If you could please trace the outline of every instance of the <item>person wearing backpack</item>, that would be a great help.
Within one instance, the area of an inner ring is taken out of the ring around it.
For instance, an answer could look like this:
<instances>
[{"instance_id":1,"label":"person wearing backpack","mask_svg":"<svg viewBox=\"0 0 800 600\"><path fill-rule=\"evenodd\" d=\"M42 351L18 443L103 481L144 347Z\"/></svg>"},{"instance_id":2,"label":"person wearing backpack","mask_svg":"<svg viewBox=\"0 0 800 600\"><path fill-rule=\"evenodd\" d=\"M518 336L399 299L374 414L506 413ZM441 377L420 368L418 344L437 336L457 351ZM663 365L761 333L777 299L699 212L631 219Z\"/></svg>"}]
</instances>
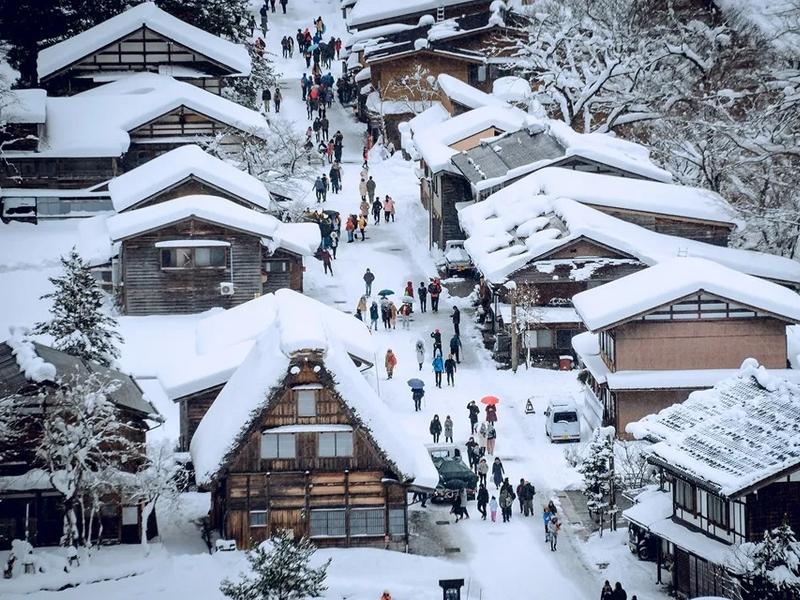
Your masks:
<instances>
[{"instance_id":1,"label":"person wearing backpack","mask_svg":"<svg viewBox=\"0 0 800 600\"><path fill-rule=\"evenodd\" d=\"M428 291L430 296L431 302L431 311L438 314L439 297L442 291L442 287L438 278L436 278L428 285Z\"/></svg>"}]
</instances>

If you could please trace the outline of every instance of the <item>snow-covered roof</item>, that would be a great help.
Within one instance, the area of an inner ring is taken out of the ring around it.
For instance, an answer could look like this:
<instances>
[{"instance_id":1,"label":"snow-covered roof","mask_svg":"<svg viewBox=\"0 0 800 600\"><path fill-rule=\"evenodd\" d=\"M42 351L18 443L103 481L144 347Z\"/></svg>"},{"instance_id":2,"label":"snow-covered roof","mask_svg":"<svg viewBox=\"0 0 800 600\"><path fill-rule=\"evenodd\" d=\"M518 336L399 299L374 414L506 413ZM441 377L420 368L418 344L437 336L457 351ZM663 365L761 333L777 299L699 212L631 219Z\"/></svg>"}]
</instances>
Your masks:
<instances>
[{"instance_id":1,"label":"snow-covered roof","mask_svg":"<svg viewBox=\"0 0 800 600\"><path fill-rule=\"evenodd\" d=\"M627 426L627 430L636 437L659 441L648 448L649 459L691 478L726 497L736 496L778 475L800 467L800 387L768 372L753 359L746 359L738 374L719 383L712 389L694 392L681 404L676 404Z\"/></svg>"},{"instance_id":2,"label":"snow-covered roof","mask_svg":"<svg viewBox=\"0 0 800 600\"><path fill-rule=\"evenodd\" d=\"M251 135L266 137L269 125L263 115L196 86L162 75L141 73L68 97L49 97L46 101L46 122L37 152L6 152L7 156L34 156L38 158L54 157L111 156L116 157L125 153L130 145L130 131L182 106Z\"/></svg>"},{"instance_id":3,"label":"snow-covered roof","mask_svg":"<svg viewBox=\"0 0 800 600\"><path fill-rule=\"evenodd\" d=\"M10 337L6 340L6 344L11 348L12 353L19 368L22 373L27 380L37 383L41 383L46 381L55 382L56 378L56 370L55 366L41 358L37 353L33 342L27 338L27 331L22 328L15 327L10 329Z\"/></svg>"},{"instance_id":4,"label":"snow-covered roof","mask_svg":"<svg viewBox=\"0 0 800 600\"><path fill-rule=\"evenodd\" d=\"M450 118L448 111L437 101L428 108L407 121L398 124L401 140L401 147L410 155L413 160L419 160L421 156L417 147L414 141L414 136Z\"/></svg>"},{"instance_id":5,"label":"snow-covered roof","mask_svg":"<svg viewBox=\"0 0 800 600\"><path fill-rule=\"evenodd\" d=\"M97 25L74 36L40 51L38 57L38 75L40 79L52 74L144 27L171 39L192 50L228 68L234 73L249 74L251 65L249 55L245 47L216 36L179 19L160 9L152 2L145 2L129 9Z\"/></svg>"},{"instance_id":6,"label":"snow-covered roof","mask_svg":"<svg viewBox=\"0 0 800 600\"><path fill-rule=\"evenodd\" d=\"M710 259L743 273L777 281L800 284L800 263L784 257L759 252L730 248L658 233L606 214L560 193L560 186L541 186L553 193L536 195L536 182L526 189L521 186L522 180L490 196L485 200L459 209L460 226L468 235L465 246L480 271L491 283L503 283L517 270L537 259L581 238L589 239L633 257L645 265L655 265L680 255ZM600 187L611 178L617 189L624 190L628 182L635 190L640 188L641 180L592 175L561 169L544 169L559 172L558 181L568 182L573 175L578 179L600 178L596 184ZM673 192L665 188L674 187L678 198L684 193L683 187L649 183L661 190L661 196L667 199ZM586 278L592 275L591 267L571 274L572 279ZM551 260L538 267L541 272L552 272ZM612 204L623 207L627 192L620 201L607 200ZM595 262L594 267L602 267L602 262Z\"/></svg>"},{"instance_id":7,"label":"snow-covered roof","mask_svg":"<svg viewBox=\"0 0 800 600\"><path fill-rule=\"evenodd\" d=\"M190 176L194 176L216 187L266 210L271 209L271 202L268 191L261 181L224 161L210 155L195 145L187 145L172 150L153 159L111 180L108 186L115 210L120 212L182 181Z\"/></svg>"},{"instance_id":8,"label":"snow-covered roof","mask_svg":"<svg viewBox=\"0 0 800 600\"><path fill-rule=\"evenodd\" d=\"M283 223L273 216L246 208L221 197L206 195L191 195L170 200L157 204L115 215L106 219L106 225L110 239L115 242L191 218L196 218L260 236L263 243L272 249L279 247L307 256L312 255L319 245L320 235L317 225L310 223Z\"/></svg>"},{"instance_id":9,"label":"snow-covered roof","mask_svg":"<svg viewBox=\"0 0 800 600\"><path fill-rule=\"evenodd\" d=\"M449 119L418 133L414 137L414 142L420 154L432 171L454 170L449 158L460 151L450 146L488 129L496 129L502 132L514 131L540 122L536 118L514 107L483 106Z\"/></svg>"},{"instance_id":10,"label":"snow-covered roof","mask_svg":"<svg viewBox=\"0 0 800 600\"><path fill-rule=\"evenodd\" d=\"M473 3L476 0L405 0L401 2L382 2L378 0L359 0L351 10L347 18L348 27L357 29L361 26L371 23L433 10L439 7L447 7Z\"/></svg>"},{"instance_id":11,"label":"snow-covered roof","mask_svg":"<svg viewBox=\"0 0 800 600\"><path fill-rule=\"evenodd\" d=\"M198 482L208 484L232 457L246 432L272 400L272 391L283 385L294 354L298 352L316 351L321 354L325 369L333 380L334 390L377 444L401 477L427 487L435 487L439 476L423 446L411 444L397 436L395 423L388 409L353 363L344 347L341 332L331 328L322 309L307 311L307 306L296 303L298 294L283 290L274 295L274 314L269 326L259 334L251 351L230 379L203 418L191 442L191 452Z\"/></svg>"},{"instance_id":12,"label":"snow-covered roof","mask_svg":"<svg viewBox=\"0 0 800 600\"><path fill-rule=\"evenodd\" d=\"M598 287L581 292L573 297L573 304L589 330L597 331L627 320L669 303L701 291L733 301L792 323L800 323L800 295L778 284L745 274L709 260L699 258L686 257L669 260Z\"/></svg>"},{"instance_id":13,"label":"snow-covered roof","mask_svg":"<svg viewBox=\"0 0 800 600\"><path fill-rule=\"evenodd\" d=\"M501 108L505 108L509 106L506 101L496 96L488 94L448 74L444 73L438 75L437 80L439 87L444 94L452 100L462 105L473 109L486 106L493 106Z\"/></svg>"},{"instance_id":14,"label":"snow-covered roof","mask_svg":"<svg viewBox=\"0 0 800 600\"><path fill-rule=\"evenodd\" d=\"M29 124L44 124L46 119L46 91L42 89L21 89L8 91L4 96L0 105L0 122L5 121L10 123Z\"/></svg>"},{"instance_id":15,"label":"snow-covered roof","mask_svg":"<svg viewBox=\"0 0 800 600\"><path fill-rule=\"evenodd\" d=\"M363 29L353 32L344 40L343 44L345 48L350 48L360 42L365 42L368 40L381 40L385 36L417 28L416 25L397 23L389 24L367 29Z\"/></svg>"}]
</instances>

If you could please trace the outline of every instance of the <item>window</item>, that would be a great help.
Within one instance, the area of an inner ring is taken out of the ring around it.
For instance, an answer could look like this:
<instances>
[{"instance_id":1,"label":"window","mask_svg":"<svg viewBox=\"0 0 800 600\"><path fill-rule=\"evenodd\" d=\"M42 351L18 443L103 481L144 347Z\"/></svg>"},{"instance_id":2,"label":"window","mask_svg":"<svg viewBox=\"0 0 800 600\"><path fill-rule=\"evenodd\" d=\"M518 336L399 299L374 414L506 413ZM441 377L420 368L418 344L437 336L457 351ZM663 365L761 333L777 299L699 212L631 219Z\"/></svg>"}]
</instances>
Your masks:
<instances>
[{"instance_id":1,"label":"window","mask_svg":"<svg viewBox=\"0 0 800 600\"><path fill-rule=\"evenodd\" d=\"M525 343L527 348L551 348L553 345L553 332L548 329L540 329L538 330L530 330L525 332Z\"/></svg>"},{"instance_id":2,"label":"window","mask_svg":"<svg viewBox=\"0 0 800 600\"><path fill-rule=\"evenodd\" d=\"M350 534L355 537L364 536L383 536L385 533L385 517L383 508L371 508L367 509L352 509L350 515Z\"/></svg>"},{"instance_id":3,"label":"window","mask_svg":"<svg viewBox=\"0 0 800 600\"><path fill-rule=\"evenodd\" d=\"M225 248L221 247L200 247L196 248L161 248L161 267L165 269L217 268L224 268L227 262Z\"/></svg>"},{"instance_id":4,"label":"window","mask_svg":"<svg viewBox=\"0 0 800 600\"><path fill-rule=\"evenodd\" d=\"M729 517L728 502L716 496L707 493L707 518L713 523L727 528L729 525Z\"/></svg>"},{"instance_id":5,"label":"window","mask_svg":"<svg viewBox=\"0 0 800 600\"><path fill-rule=\"evenodd\" d=\"M268 524L268 511L264 510L254 510L250 512L249 523L251 527L266 527Z\"/></svg>"},{"instance_id":6,"label":"window","mask_svg":"<svg viewBox=\"0 0 800 600\"><path fill-rule=\"evenodd\" d=\"M268 273L281 273L290 271L290 265L289 261L281 260L266 260L264 266L264 271Z\"/></svg>"},{"instance_id":7,"label":"window","mask_svg":"<svg viewBox=\"0 0 800 600\"><path fill-rule=\"evenodd\" d=\"M684 480L676 479L675 482L675 503L680 507L691 512L695 513L695 491L694 486Z\"/></svg>"},{"instance_id":8,"label":"window","mask_svg":"<svg viewBox=\"0 0 800 600\"><path fill-rule=\"evenodd\" d=\"M556 331L556 347L560 349L571 349L572 338L580 332L580 330L574 329L560 329Z\"/></svg>"},{"instance_id":9,"label":"window","mask_svg":"<svg viewBox=\"0 0 800 600\"><path fill-rule=\"evenodd\" d=\"M311 417L316 416L316 392L313 390L296 390L295 393L297 401L297 413L298 417Z\"/></svg>"},{"instance_id":10,"label":"window","mask_svg":"<svg viewBox=\"0 0 800 600\"><path fill-rule=\"evenodd\" d=\"M395 536L402 536L406 534L405 512L405 508L389 508L389 534Z\"/></svg>"},{"instance_id":11,"label":"window","mask_svg":"<svg viewBox=\"0 0 800 600\"><path fill-rule=\"evenodd\" d=\"M317 537L346 537L345 520L345 509L312 509L310 513L310 535L312 538Z\"/></svg>"},{"instance_id":12,"label":"window","mask_svg":"<svg viewBox=\"0 0 800 600\"><path fill-rule=\"evenodd\" d=\"M349 457L353 456L353 433L349 431L347 432L323 432L319 434L319 446L318 457Z\"/></svg>"},{"instance_id":13,"label":"window","mask_svg":"<svg viewBox=\"0 0 800 600\"><path fill-rule=\"evenodd\" d=\"M295 435L290 433L283 433L285 434L264 432L261 441L261 459L273 459L278 458L282 459L295 458L296 454L295 445Z\"/></svg>"},{"instance_id":14,"label":"window","mask_svg":"<svg viewBox=\"0 0 800 600\"><path fill-rule=\"evenodd\" d=\"M574 423L578 422L578 418L576 412L570 411L565 412L555 412L553 416L553 421L556 423Z\"/></svg>"}]
</instances>

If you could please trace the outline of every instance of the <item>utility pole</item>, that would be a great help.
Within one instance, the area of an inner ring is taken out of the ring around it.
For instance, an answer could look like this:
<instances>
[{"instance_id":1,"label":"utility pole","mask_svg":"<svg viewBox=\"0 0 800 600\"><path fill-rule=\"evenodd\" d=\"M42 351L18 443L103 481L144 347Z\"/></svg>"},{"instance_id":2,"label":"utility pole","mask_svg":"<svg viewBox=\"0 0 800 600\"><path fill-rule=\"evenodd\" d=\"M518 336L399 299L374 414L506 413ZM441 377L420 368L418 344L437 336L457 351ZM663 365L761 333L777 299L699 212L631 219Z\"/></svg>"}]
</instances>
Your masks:
<instances>
[{"instance_id":1,"label":"utility pole","mask_svg":"<svg viewBox=\"0 0 800 600\"><path fill-rule=\"evenodd\" d=\"M515 289L510 293L511 299L511 364L512 372L517 373L519 358L518 341L517 306L517 290Z\"/></svg>"}]
</instances>

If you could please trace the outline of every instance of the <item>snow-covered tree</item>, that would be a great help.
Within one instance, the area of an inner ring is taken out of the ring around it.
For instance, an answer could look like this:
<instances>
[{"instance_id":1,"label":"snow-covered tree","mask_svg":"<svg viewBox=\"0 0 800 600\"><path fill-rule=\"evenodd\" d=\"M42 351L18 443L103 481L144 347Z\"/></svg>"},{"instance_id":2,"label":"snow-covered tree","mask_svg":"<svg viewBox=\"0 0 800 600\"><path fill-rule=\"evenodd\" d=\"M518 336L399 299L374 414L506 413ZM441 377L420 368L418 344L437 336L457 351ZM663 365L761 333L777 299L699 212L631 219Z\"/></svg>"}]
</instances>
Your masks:
<instances>
[{"instance_id":1,"label":"snow-covered tree","mask_svg":"<svg viewBox=\"0 0 800 600\"><path fill-rule=\"evenodd\" d=\"M174 503L178 497L186 476L185 468L176 461L173 449L169 440L164 440L159 443L148 445L146 457L139 469L133 474L125 474L122 478L122 493L127 503L142 505L142 512L140 537L141 545L147 547L147 523L158 501L165 501L169 504Z\"/></svg>"},{"instance_id":2,"label":"snow-covered tree","mask_svg":"<svg viewBox=\"0 0 800 600\"><path fill-rule=\"evenodd\" d=\"M60 384L56 389L43 392L37 397L45 418L40 418L38 424L41 429L41 437L36 449L36 456L49 476L52 486L62 495L64 510L64 527L62 541L64 546L90 542L87 534L91 529L91 522L84 521L83 536L79 533L77 512L80 507L82 515L91 519L99 507L99 501L116 477L115 473L120 465L137 458L137 449L125 434L125 425L118 421L116 408L108 397L120 386L119 382L93 374L81 380L74 376Z\"/></svg>"},{"instance_id":3,"label":"snow-covered tree","mask_svg":"<svg viewBox=\"0 0 800 600\"><path fill-rule=\"evenodd\" d=\"M250 0L156 0L159 7L173 15L199 28L221 37L237 42L242 42L252 34L248 26L251 13ZM148 0L137 0L137 3Z\"/></svg>"},{"instance_id":4,"label":"snow-covered tree","mask_svg":"<svg viewBox=\"0 0 800 600\"><path fill-rule=\"evenodd\" d=\"M117 321L104 310L105 295L88 267L74 247L68 256L61 258L61 263L64 271L62 275L48 278L55 288L53 292L43 295L41 299L52 299L51 321L37 323L33 333L50 335L54 338L53 347L78 357L94 361L102 365L108 366L120 355L116 343L123 340L116 330Z\"/></svg>"},{"instance_id":5,"label":"snow-covered tree","mask_svg":"<svg viewBox=\"0 0 800 600\"><path fill-rule=\"evenodd\" d=\"M583 453L583 457L577 469L583 476L584 482L584 494L587 498L587 504L590 511L598 511L608 506L611 487L613 448L611 439L602 429L598 428L594 432L592 438Z\"/></svg>"},{"instance_id":6,"label":"snow-covered tree","mask_svg":"<svg viewBox=\"0 0 800 600\"><path fill-rule=\"evenodd\" d=\"M330 559L317 568L313 568L309 563L316 549L307 537L295 542L291 530L282 530L246 554L252 574L240 574L240 579L236 583L226 578L221 584L220 589L224 595L235 600L296 600L321 597L327 588L324 584Z\"/></svg>"},{"instance_id":7,"label":"snow-covered tree","mask_svg":"<svg viewBox=\"0 0 800 600\"><path fill-rule=\"evenodd\" d=\"M275 88L279 75L274 68L273 54L263 51L259 52L253 43L247 42L246 46L251 60L251 71L248 76L231 78L228 80L229 86L223 89L223 95L233 101L254 110L258 110L262 104L261 93L266 88Z\"/></svg>"},{"instance_id":8,"label":"snow-covered tree","mask_svg":"<svg viewBox=\"0 0 800 600\"><path fill-rule=\"evenodd\" d=\"M784 600L788 598L800 597L800 546L791 527L786 523L775 529L766 531L763 538L760 542L742 544L739 548L737 554L743 573L740 578L742 595L746 600Z\"/></svg>"},{"instance_id":9,"label":"snow-covered tree","mask_svg":"<svg viewBox=\"0 0 800 600\"><path fill-rule=\"evenodd\" d=\"M542 321L541 301L539 292L537 287L529 284L521 284L511 281L505 284L507 291L506 300L512 305L512 321L511 325L512 345L512 369L516 372L519 351L518 346L518 341L520 337L524 338L527 332L536 328ZM525 363L527 368L531 363L532 347L526 346Z\"/></svg>"}]
</instances>

